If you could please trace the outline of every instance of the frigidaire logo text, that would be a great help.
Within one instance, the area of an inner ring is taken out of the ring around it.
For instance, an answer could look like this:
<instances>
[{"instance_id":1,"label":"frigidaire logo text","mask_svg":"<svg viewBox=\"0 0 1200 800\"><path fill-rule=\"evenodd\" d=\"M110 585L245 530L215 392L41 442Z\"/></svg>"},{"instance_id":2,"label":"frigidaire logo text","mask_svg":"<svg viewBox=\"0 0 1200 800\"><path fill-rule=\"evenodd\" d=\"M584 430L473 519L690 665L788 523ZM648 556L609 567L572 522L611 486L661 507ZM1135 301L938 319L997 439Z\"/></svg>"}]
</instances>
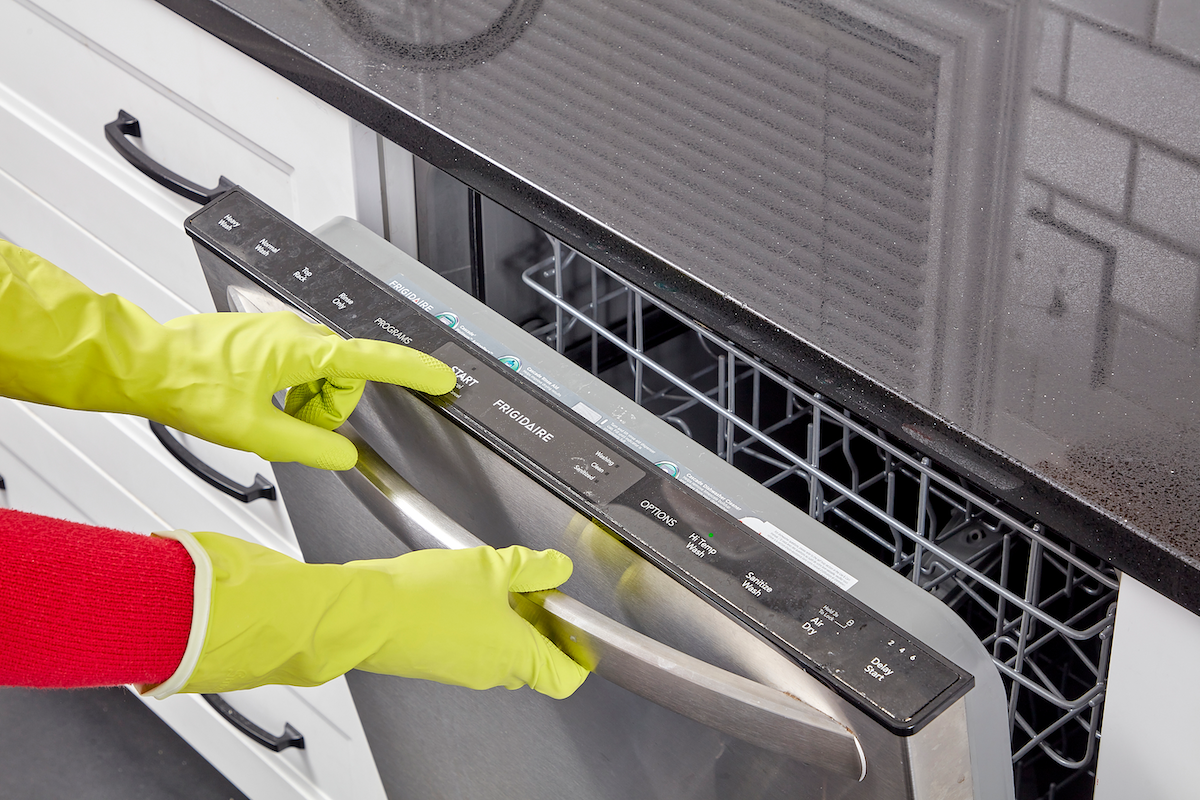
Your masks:
<instances>
[{"instance_id":1,"label":"frigidaire logo text","mask_svg":"<svg viewBox=\"0 0 1200 800\"><path fill-rule=\"evenodd\" d=\"M644 510L661 521L666 525L670 527L675 526L677 520L648 500L643 500L640 505Z\"/></svg>"}]
</instances>

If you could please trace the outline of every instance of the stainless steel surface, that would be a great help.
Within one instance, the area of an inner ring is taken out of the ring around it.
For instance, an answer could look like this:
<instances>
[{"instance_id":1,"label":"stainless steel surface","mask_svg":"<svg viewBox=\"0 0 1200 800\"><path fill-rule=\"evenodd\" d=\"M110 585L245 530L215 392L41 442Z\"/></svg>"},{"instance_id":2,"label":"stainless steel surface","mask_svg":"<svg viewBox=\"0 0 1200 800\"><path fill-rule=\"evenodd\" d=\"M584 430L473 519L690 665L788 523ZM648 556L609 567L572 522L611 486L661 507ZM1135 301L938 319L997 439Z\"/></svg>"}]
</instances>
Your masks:
<instances>
[{"instance_id":1,"label":"stainless steel surface","mask_svg":"<svg viewBox=\"0 0 1200 800\"><path fill-rule=\"evenodd\" d=\"M848 727L789 695L679 652L610 619L559 591L543 591L515 597L519 612L595 674L657 704L750 743L831 772L862 780L868 768L860 745ZM382 459L347 425L340 429L359 448L359 461L355 469L338 474L353 494L411 548L467 548L485 544L418 493Z\"/></svg>"},{"instance_id":2,"label":"stainless steel surface","mask_svg":"<svg viewBox=\"0 0 1200 800\"><path fill-rule=\"evenodd\" d=\"M891 735L838 697L765 642L705 602L525 476L515 466L409 393L386 386L370 385L351 420L354 429L399 474L403 475L431 504L488 543L498 546L514 543L559 549L572 557L577 569L564 589L598 611L670 647L798 698L855 731L869 767L861 782L812 769L793 759L766 761L753 757L767 776L760 787L751 782L715 796L889 798L910 796L910 748L924 748L931 735L924 731L906 740ZM939 758L955 762L960 770L971 771L970 739L961 736L939 752ZM690 797L697 789L670 788L623 789L635 797ZM312 476L306 474L303 485L289 486L290 480L281 473L281 489L287 496L319 494L311 488ZM607 798L621 796L611 784L573 788ZM1011 797L1011 786L999 781L977 797ZM404 733L392 727L387 735L390 748L403 739ZM617 722L609 735L628 736L633 729ZM372 704L378 703L381 689L374 680ZM721 736L722 749L730 748L734 740ZM305 545L302 522L296 531ZM709 769L707 759L697 769Z\"/></svg>"},{"instance_id":3,"label":"stainless steel surface","mask_svg":"<svg viewBox=\"0 0 1200 800\"><path fill-rule=\"evenodd\" d=\"M869 767L864 778L841 776L747 743L644 700L609 681L591 679L570 699L555 702L529 692L476 692L355 672L347 676L386 786L396 798L586 798L590 800L724 800L729 797L786 800L905 798L913 796L909 773L912 748L924 749L929 728L906 740L892 735L835 695L769 645L702 600L521 474L516 468L408 393L371 385L350 422L437 507L491 545L553 546L571 556L577 569L563 589L619 623L715 666L794 696L856 732ZM385 526L340 477L295 465L277 465L276 473L307 558L317 561L395 555L406 550L396 512ZM970 742L961 736L939 756L970 770ZM976 798L1012 797L1000 782Z\"/></svg>"},{"instance_id":4,"label":"stainless steel surface","mask_svg":"<svg viewBox=\"0 0 1200 800\"><path fill-rule=\"evenodd\" d=\"M935 720L921 733L922 739L918 741L906 742L910 777L915 800L958 800L974 796L973 776L970 771L964 771L961 762L953 757L945 757L955 751L958 743L969 735L965 701L959 701Z\"/></svg>"}]
</instances>

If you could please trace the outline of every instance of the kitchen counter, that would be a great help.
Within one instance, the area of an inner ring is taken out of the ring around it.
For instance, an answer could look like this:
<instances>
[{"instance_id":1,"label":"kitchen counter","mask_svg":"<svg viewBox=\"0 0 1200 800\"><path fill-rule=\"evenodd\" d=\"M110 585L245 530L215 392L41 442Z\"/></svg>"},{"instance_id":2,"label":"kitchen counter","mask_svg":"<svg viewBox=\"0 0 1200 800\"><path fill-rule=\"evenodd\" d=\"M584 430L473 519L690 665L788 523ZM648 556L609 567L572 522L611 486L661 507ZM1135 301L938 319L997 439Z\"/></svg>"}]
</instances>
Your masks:
<instances>
[{"instance_id":1,"label":"kitchen counter","mask_svg":"<svg viewBox=\"0 0 1200 800\"><path fill-rule=\"evenodd\" d=\"M448 0L411 4L342 0L158 0L336 107L749 349L1194 612L1200 610L1200 353L1200 207L1200 17L1187 0L1025 2L1021 0L828 0L653 0Z\"/></svg>"}]
</instances>

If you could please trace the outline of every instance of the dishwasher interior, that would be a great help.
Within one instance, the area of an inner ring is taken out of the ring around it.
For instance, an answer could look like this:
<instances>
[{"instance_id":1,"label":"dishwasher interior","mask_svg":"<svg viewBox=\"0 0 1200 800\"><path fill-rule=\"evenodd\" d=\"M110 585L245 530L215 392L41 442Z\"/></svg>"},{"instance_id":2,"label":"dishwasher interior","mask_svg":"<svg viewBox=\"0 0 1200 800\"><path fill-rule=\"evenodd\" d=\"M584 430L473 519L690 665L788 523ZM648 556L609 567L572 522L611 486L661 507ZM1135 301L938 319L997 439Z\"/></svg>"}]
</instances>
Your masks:
<instances>
[{"instance_id":1,"label":"dishwasher interior","mask_svg":"<svg viewBox=\"0 0 1200 800\"><path fill-rule=\"evenodd\" d=\"M972 485L971 475L956 474L781 372L529 223L432 166L415 159L417 249L421 261L541 341L940 599L970 625L992 656L1008 693L1008 719L1018 799L1091 797L1117 586L1114 568Z\"/></svg>"}]
</instances>

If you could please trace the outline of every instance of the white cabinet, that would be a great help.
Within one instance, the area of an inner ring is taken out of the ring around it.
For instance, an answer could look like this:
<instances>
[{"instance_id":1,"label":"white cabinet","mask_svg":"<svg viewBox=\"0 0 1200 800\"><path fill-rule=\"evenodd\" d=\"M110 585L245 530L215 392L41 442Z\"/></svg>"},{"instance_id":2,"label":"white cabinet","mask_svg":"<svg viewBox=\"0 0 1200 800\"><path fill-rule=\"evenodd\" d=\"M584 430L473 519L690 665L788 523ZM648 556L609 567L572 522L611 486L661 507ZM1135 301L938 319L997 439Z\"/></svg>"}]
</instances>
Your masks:
<instances>
[{"instance_id":1,"label":"white cabinet","mask_svg":"<svg viewBox=\"0 0 1200 800\"><path fill-rule=\"evenodd\" d=\"M365 135L348 118L151 0L0 0L0 28L5 34L0 67L0 236L44 255L98 291L125 295L161 321L213 307L183 219L199 208L138 172L106 142L104 128L122 109L140 119L142 136L135 144L167 168L210 188L223 174L308 228L338 215L356 215L356 174L378 196L379 177L354 159ZM167 453L143 420L119 415L83 413L0 400L0 467L8 503L16 508L143 533L172 528L221 531L299 555L282 501L241 503L202 482ZM271 687L224 695L230 704L265 729L278 732L289 722L304 735L307 747L274 753L250 741L200 698L186 695L147 703L244 792L255 798L382 798L382 787L344 679L311 689ZM188 445L211 467L244 484L259 472L272 481L270 465L252 455L189 440Z\"/></svg>"},{"instance_id":2,"label":"white cabinet","mask_svg":"<svg viewBox=\"0 0 1200 800\"><path fill-rule=\"evenodd\" d=\"M281 734L288 723L304 738L304 749L288 748L276 753L255 744L248 744L244 734L237 732L202 698L194 695L177 695L162 701L146 701L174 729L182 732L195 749L221 771L250 798L270 800L277 798L304 798L310 800L381 800L386 797L346 683L341 677L322 686L307 688L271 686L221 695L237 711L271 734Z\"/></svg>"},{"instance_id":3,"label":"white cabinet","mask_svg":"<svg viewBox=\"0 0 1200 800\"><path fill-rule=\"evenodd\" d=\"M1200 782L1200 763L1197 759L1195 722L1200 714L1200 695L1189 685L1200 659L1200 616L1158 594L1154 590L1124 575L1121 580L1105 703L1094 800L1170 800L1195 796Z\"/></svg>"},{"instance_id":4,"label":"white cabinet","mask_svg":"<svg viewBox=\"0 0 1200 800\"><path fill-rule=\"evenodd\" d=\"M142 475L160 473L156 489L171 491L170 464L157 465L154 451L138 452L137 436L122 443L119 431L128 418L49 409L0 398L0 474L5 480L7 499L12 508L138 532L174 528L183 516L221 520L221 510L200 508L203 497L188 497L186 489L157 502L153 492L131 491L126 482L109 472L115 465ZM340 678L322 686L304 689L270 686L221 696L265 731L280 732L290 723L305 739L305 749L289 748L277 753L250 741L198 695L177 695L164 701L146 700L147 705L171 725L248 796L259 798L351 799L384 797L382 787L346 682ZM103 433L77 445L69 436L71 425L50 425L43 417L46 411L55 423L65 415L83 421L90 417ZM236 528L232 514L218 530L244 535L256 533L251 527ZM170 502L173 496L188 501L178 508Z\"/></svg>"},{"instance_id":5,"label":"white cabinet","mask_svg":"<svg viewBox=\"0 0 1200 800\"><path fill-rule=\"evenodd\" d=\"M32 406L0 397L0 431L4 432L0 446L0 474L5 480L7 506L17 509L78 522L95 524L104 519L104 525L126 530L154 530L163 528L164 522L156 518L127 491L93 464L67 439L31 412Z\"/></svg>"},{"instance_id":6,"label":"white cabinet","mask_svg":"<svg viewBox=\"0 0 1200 800\"><path fill-rule=\"evenodd\" d=\"M117 154L105 138L104 128L122 109L140 119L144 152L171 170L205 186L215 186L221 174L238 183L302 225L313 227L339 214L355 215L352 123L348 118L151 0L115 0L100 3L65 0L0 1L0 29L6 32L0 55L0 140L5 143L0 168L10 180L20 184L79 224L104 245L194 308L209 309L212 304L181 221L198 207L143 176ZM0 229L74 273L83 268L60 256L53 242L24 236L0 219ZM120 286L101 285L98 290L117 290Z\"/></svg>"},{"instance_id":7,"label":"white cabinet","mask_svg":"<svg viewBox=\"0 0 1200 800\"><path fill-rule=\"evenodd\" d=\"M274 547L287 544L295 556L294 536L280 503L261 503L244 506L208 487L174 460L152 436L145 421L113 415L86 414L30 405L30 412L55 429L59 437L92 456L149 506L173 508L174 513L161 515L158 525L171 518L175 527L212 529L252 538ZM56 251L58 261L94 287L123 294L162 320L192 312L190 305L102 242L99 237L26 186L0 171L0 235L39 252ZM270 465L251 454L205 445L203 459L217 471L248 483L257 472L270 476ZM0 443L11 443L20 433L14 426L0 430ZM4 163L21 160L19 151L2 150L0 156ZM50 483L71 488L62 490L72 497L77 490L67 480L57 480ZM93 520L116 527L123 526L100 515ZM193 253L188 271L201 273ZM141 458L127 458L130 448L148 455ZM44 475L56 475L51 460Z\"/></svg>"}]
</instances>

